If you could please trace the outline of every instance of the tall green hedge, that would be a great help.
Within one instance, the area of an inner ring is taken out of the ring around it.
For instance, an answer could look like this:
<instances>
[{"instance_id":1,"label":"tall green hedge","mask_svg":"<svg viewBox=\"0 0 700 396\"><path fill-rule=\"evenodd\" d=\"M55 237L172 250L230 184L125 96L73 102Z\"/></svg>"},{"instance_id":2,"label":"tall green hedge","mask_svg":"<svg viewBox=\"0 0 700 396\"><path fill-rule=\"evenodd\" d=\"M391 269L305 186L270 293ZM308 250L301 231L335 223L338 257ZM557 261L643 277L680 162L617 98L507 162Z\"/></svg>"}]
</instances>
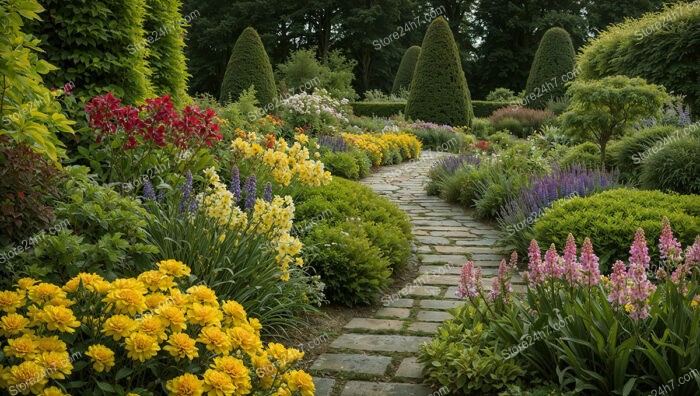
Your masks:
<instances>
[{"instance_id":1,"label":"tall green hedge","mask_svg":"<svg viewBox=\"0 0 700 396\"><path fill-rule=\"evenodd\" d=\"M263 106L273 102L276 95L276 87L272 68L269 59L259 35L252 27L248 27L241 34L235 44L230 58L227 67L221 87L220 100L224 102L237 100L241 93L254 85L258 102Z\"/></svg>"},{"instance_id":2,"label":"tall green hedge","mask_svg":"<svg viewBox=\"0 0 700 396\"><path fill-rule=\"evenodd\" d=\"M423 41L420 54L412 82L406 109L406 117L413 119L419 119L425 121L458 126L470 125L473 112L471 108L471 101L466 79L463 72L458 49L447 21L441 17L437 17L428 28Z\"/></svg>"},{"instance_id":3,"label":"tall green hedge","mask_svg":"<svg viewBox=\"0 0 700 396\"><path fill-rule=\"evenodd\" d=\"M555 27L550 29L544 34L534 58L526 85L525 106L530 108L541 109L545 108L548 101L563 97L566 92L566 82L573 79L575 66L575 53L570 35L565 29Z\"/></svg>"},{"instance_id":4,"label":"tall green hedge","mask_svg":"<svg viewBox=\"0 0 700 396\"><path fill-rule=\"evenodd\" d=\"M402 88L406 89L410 89L410 87L414 72L421 50L420 46L412 46L407 49L401 61L394 80L392 88L392 93L398 93Z\"/></svg>"},{"instance_id":5,"label":"tall green hedge","mask_svg":"<svg viewBox=\"0 0 700 396\"><path fill-rule=\"evenodd\" d=\"M185 27L191 18L198 16L198 12L184 17L180 13L182 0L147 0L148 11L144 23L144 28L146 32L146 40L153 37L153 42L148 45L149 50L147 60L152 70L151 81L156 95L170 94L175 103L181 103L185 97L187 88L186 83L189 76L186 70L186 59L184 53L184 41Z\"/></svg>"},{"instance_id":6,"label":"tall green hedge","mask_svg":"<svg viewBox=\"0 0 700 396\"><path fill-rule=\"evenodd\" d=\"M689 103L695 112L700 111L700 41L700 6L697 1L693 3L680 2L657 13L650 13L639 19L631 19L609 28L584 47L578 58L578 63L582 70L581 78L598 79L605 76L620 74L641 77L652 83L664 85L668 90L686 95Z\"/></svg>"},{"instance_id":7,"label":"tall green hedge","mask_svg":"<svg viewBox=\"0 0 700 396\"><path fill-rule=\"evenodd\" d=\"M152 91L149 79L151 72L146 59L148 53L147 49L139 50L134 45L143 41L145 34L143 26L146 9L146 0L99 0L83 1L41 0L41 4L47 10L42 22L32 23L30 31L41 39L41 48L45 51L43 55L47 61L58 68L44 77L46 85L60 88L71 81L75 86L73 93L84 100L103 93L109 92L129 103L138 102L151 95Z\"/></svg>"}]
</instances>

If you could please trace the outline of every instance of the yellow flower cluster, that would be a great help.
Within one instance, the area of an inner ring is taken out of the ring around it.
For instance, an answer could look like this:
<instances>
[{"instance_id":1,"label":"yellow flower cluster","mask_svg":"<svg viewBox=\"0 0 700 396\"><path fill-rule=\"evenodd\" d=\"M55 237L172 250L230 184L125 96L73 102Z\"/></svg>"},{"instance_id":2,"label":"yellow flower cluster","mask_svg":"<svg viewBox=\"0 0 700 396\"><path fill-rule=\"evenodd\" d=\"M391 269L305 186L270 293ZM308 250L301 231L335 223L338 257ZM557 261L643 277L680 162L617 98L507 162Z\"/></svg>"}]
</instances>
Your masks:
<instances>
[{"instance_id":1,"label":"yellow flower cluster","mask_svg":"<svg viewBox=\"0 0 700 396\"><path fill-rule=\"evenodd\" d=\"M391 133L361 134L343 133L342 136L345 141L367 153L374 166L377 166L388 163L391 159L394 152L398 152L404 160L415 158L419 157L422 146L421 142L413 134L407 133Z\"/></svg>"},{"instance_id":2,"label":"yellow flower cluster","mask_svg":"<svg viewBox=\"0 0 700 396\"><path fill-rule=\"evenodd\" d=\"M213 290L203 285L192 286L182 291L175 279L189 276L190 268L175 259L157 262L157 270L147 271L134 278L125 278L109 282L98 275L81 273L61 287L27 278L19 281L15 290L0 291L0 342L4 355L0 363L0 387L8 388L12 394L67 395L58 388L61 380L92 382L94 378L111 386L123 386L112 372L114 367L130 367L149 371L154 367L169 371L173 369L183 374L167 380L165 386L169 394L177 396L204 395L220 396L258 394L313 396L315 389L309 374L293 369L295 363L303 357L303 352L273 342L264 347L260 337L261 325L257 319L248 318L244 308L235 301L220 302ZM86 369L74 372L73 361L84 354L90 359L92 372ZM88 346L70 354L68 339ZM149 386L150 381L130 386ZM149 363L141 366L132 362ZM80 394L90 391L81 388Z\"/></svg>"},{"instance_id":3,"label":"yellow flower cluster","mask_svg":"<svg viewBox=\"0 0 700 396\"><path fill-rule=\"evenodd\" d=\"M204 171L210 183L205 192L199 198L208 216L212 217L221 225L226 225L231 229L243 230L249 227L252 231L264 235L271 241L277 253L276 258L282 274L281 279L285 281L289 280L288 267L293 263L300 266L304 264L300 256L302 245L299 239L290 235L292 228L295 208L291 196L274 196L270 203L262 199L257 199L250 217L236 205L233 195L221 181L213 167ZM221 241L225 240L226 235L222 235Z\"/></svg>"},{"instance_id":4,"label":"yellow flower cluster","mask_svg":"<svg viewBox=\"0 0 700 396\"><path fill-rule=\"evenodd\" d=\"M238 158L251 160L264 164L270 168L270 173L277 183L288 186L294 178L301 184L307 186L316 186L327 185L331 180L330 172L324 170L323 162L311 159L307 145L309 140L306 135L300 134L295 137L297 141L290 147L285 140L281 138L273 141L268 141L266 145L261 144L256 134L252 133L235 139L232 143L232 150Z\"/></svg>"}]
</instances>

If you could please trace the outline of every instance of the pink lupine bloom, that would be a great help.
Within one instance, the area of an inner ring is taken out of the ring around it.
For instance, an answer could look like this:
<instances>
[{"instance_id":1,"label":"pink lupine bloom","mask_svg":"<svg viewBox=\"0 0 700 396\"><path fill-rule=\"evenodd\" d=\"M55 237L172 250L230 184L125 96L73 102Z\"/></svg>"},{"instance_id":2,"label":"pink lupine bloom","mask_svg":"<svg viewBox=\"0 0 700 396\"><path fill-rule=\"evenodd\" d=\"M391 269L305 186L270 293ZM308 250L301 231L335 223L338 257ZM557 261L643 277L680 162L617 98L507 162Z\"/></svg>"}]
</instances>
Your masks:
<instances>
[{"instance_id":1,"label":"pink lupine bloom","mask_svg":"<svg viewBox=\"0 0 700 396\"><path fill-rule=\"evenodd\" d=\"M644 231L642 228L638 228L635 234L634 241L631 247L630 252L630 256L629 260L630 266L633 264L638 264L644 267L644 269L648 269L649 267L650 258L648 254L648 250L647 243L645 237Z\"/></svg>"},{"instance_id":2,"label":"pink lupine bloom","mask_svg":"<svg viewBox=\"0 0 700 396\"><path fill-rule=\"evenodd\" d=\"M660 256L661 260L682 261L682 252L681 244L675 238L671 229L670 223L668 218L664 216L662 226L659 244Z\"/></svg>"},{"instance_id":3,"label":"pink lupine bloom","mask_svg":"<svg viewBox=\"0 0 700 396\"><path fill-rule=\"evenodd\" d=\"M498 275L493 280L491 290L488 295L489 298L494 300L501 295L504 301L508 301L512 292L512 288L510 271L513 266L506 263L504 258L499 265ZM513 254L511 257L511 263L513 263ZM515 255L515 262L517 262L517 255Z\"/></svg>"},{"instance_id":4,"label":"pink lupine bloom","mask_svg":"<svg viewBox=\"0 0 700 396\"><path fill-rule=\"evenodd\" d=\"M697 236L693 245L687 248L685 255L685 263L690 267L700 266L700 236Z\"/></svg>"},{"instance_id":5,"label":"pink lupine bloom","mask_svg":"<svg viewBox=\"0 0 700 396\"><path fill-rule=\"evenodd\" d=\"M646 270L642 263L630 263L628 275L629 275L632 282L628 289L629 307L629 313L631 318L636 321L640 319L645 319L649 317L649 311L650 307L647 301L656 288L652 283L648 280Z\"/></svg>"},{"instance_id":6,"label":"pink lupine bloom","mask_svg":"<svg viewBox=\"0 0 700 396\"><path fill-rule=\"evenodd\" d=\"M613 266L613 271L610 277L610 288L607 299L615 309L622 307L626 304L628 299L627 292L627 276L626 265L618 259Z\"/></svg>"},{"instance_id":7,"label":"pink lupine bloom","mask_svg":"<svg viewBox=\"0 0 700 396\"><path fill-rule=\"evenodd\" d=\"M518 255L516 251L513 251L511 254L510 260L509 261L509 265L510 269L515 270L517 269Z\"/></svg>"},{"instance_id":8,"label":"pink lupine bloom","mask_svg":"<svg viewBox=\"0 0 700 396\"><path fill-rule=\"evenodd\" d=\"M497 278L493 278L491 289L488 294L487 297L491 300L496 300L500 295L501 290L501 286L498 278L496 277Z\"/></svg>"},{"instance_id":9,"label":"pink lupine bloom","mask_svg":"<svg viewBox=\"0 0 700 396\"><path fill-rule=\"evenodd\" d=\"M463 298L466 297L471 298L477 296L482 289L481 268L477 267L475 270L473 261L469 261L461 268L460 283L456 296Z\"/></svg>"},{"instance_id":10,"label":"pink lupine bloom","mask_svg":"<svg viewBox=\"0 0 700 396\"><path fill-rule=\"evenodd\" d=\"M556 251L556 246L552 243L549 249L545 254L544 272L551 280L560 279L564 271L563 263Z\"/></svg>"},{"instance_id":11,"label":"pink lupine bloom","mask_svg":"<svg viewBox=\"0 0 700 396\"><path fill-rule=\"evenodd\" d=\"M574 285L582 279L581 269L582 270L581 264L577 260L577 255L576 257L577 247L573 235L569 233L567 240L566 246L564 250L563 260L564 262L564 274L566 279L570 285Z\"/></svg>"},{"instance_id":12,"label":"pink lupine bloom","mask_svg":"<svg viewBox=\"0 0 700 396\"><path fill-rule=\"evenodd\" d=\"M686 295L688 291L687 286L686 277L692 274L691 269L685 262L684 264L679 265L671 275L670 278L671 281L678 286L678 290L682 295Z\"/></svg>"},{"instance_id":13,"label":"pink lupine bloom","mask_svg":"<svg viewBox=\"0 0 700 396\"><path fill-rule=\"evenodd\" d=\"M599 258L594 254L593 245L589 238L585 238L581 251L580 262L582 267L583 277L583 283L588 285L589 287L600 284L601 276L599 268Z\"/></svg>"},{"instance_id":14,"label":"pink lupine bloom","mask_svg":"<svg viewBox=\"0 0 700 396\"><path fill-rule=\"evenodd\" d=\"M544 281L543 264L541 258L541 254L539 246L536 240L532 240L529 247L528 258L529 256L528 272L527 276L530 286L535 286L540 283Z\"/></svg>"}]
</instances>

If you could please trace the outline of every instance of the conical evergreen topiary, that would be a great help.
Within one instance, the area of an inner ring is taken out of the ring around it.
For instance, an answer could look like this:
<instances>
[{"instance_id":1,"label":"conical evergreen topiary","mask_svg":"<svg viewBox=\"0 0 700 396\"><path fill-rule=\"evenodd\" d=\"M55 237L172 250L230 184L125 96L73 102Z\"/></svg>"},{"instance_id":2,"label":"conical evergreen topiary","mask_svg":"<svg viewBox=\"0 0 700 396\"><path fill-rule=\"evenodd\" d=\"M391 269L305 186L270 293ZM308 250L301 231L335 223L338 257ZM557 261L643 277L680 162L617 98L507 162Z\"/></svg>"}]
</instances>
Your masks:
<instances>
[{"instance_id":1,"label":"conical evergreen topiary","mask_svg":"<svg viewBox=\"0 0 700 396\"><path fill-rule=\"evenodd\" d=\"M440 17L434 20L428 28L421 47L421 52L416 66L406 107L406 116L414 120L419 119L424 121L457 126L471 125L472 112L469 92L461 64L459 52L448 24L444 18Z\"/></svg>"},{"instance_id":2,"label":"conical evergreen topiary","mask_svg":"<svg viewBox=\"0 0 700 396\"><path fill-rule=\"evenodd\" d=\"M526 87L525 106L538 109L544 108L549 100L563 97L566 92L566 83L575 77L575 53L570 36L567 31L561 28L551 28L544 34L534 58Z\"/></svg>"},{"instance_id":3,"label":"conical evergreen topiary","mask_svg":"<svg viewBox=\"0 0 700 396\"><path fill-rule=\"evenodd\" d=\"M406 89L410 89L410 85L413 77L413 75L421 50L420 46L412 46L407 49L401 60L400 65L396 74L392 89L392 93L398 93L402 88Z\"/></svg>"},{"instance_id":4,"label":"conical evergreen topiary","mask_svg":"<svg viewBox=\"0 0 700 396\"><path fill-rule=\"evenodd\" d=\"M257 99L260 105L265 106L273 102L276 95L276 88L272 68L270 62L259 35L252 27L248 27L241 34L235 44L225 73L221 88L220 97L221 102L236 101L241 93L254 85Z\"/></svg>"}]
</instances>

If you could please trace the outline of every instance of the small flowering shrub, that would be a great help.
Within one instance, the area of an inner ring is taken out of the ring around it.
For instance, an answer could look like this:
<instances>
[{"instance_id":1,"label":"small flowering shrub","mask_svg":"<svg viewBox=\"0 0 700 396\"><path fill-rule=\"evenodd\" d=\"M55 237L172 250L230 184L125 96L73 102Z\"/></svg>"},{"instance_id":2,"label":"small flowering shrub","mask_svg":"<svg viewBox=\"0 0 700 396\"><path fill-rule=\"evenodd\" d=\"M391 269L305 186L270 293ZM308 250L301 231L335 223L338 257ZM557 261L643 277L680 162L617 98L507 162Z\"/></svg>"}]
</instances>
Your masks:
<instances>
[{"instance_id":1,"label":"small flowering shrub","mask_svg":"<svg viewBox=\"0 0 700 396\"><path fill-rule=\"evenodd\" d=\"M123 106L120 100L110 93L94 98L85 104L85 111L89 119L89 125L94 131L95 143L86 148L79 150L81 155L100 176L103 182L127 182L142 175L163 162L181 158L186 151L191 154L179 169L192 169L206 149L223 138L215 119L216 115L212 109L201 110L196 106L187 106L179 113L168 95L146 100L145 104L137 106Z\"/></svg>"},{"instance_id":2,"label":"small flowering shrub","mask_svg":"<svg viewBox=\"0 0 700 396\"><path fill-rule=\"evenodd\" d=\"M447 125L441 125L429 122L418 121L411 123L398 123L401 129L409 132L416 136L421 142L423 147L444 152L457 152L466 145L466 137L461 128L457 128Z\"/></svg>"},{"instance_id":3,"label":"small flowering shrub","mask_svg":"<svg viewBox=\"0 0 700 396\"><path fill-rule=\"evenodd\" d=\"M488 293L483 289L481 269L470 262L463 267L458 295L466 299L468 308L459 311L456 320L464 320L489 326L489 346L476 359L496 356L499 361L512 361L524 370L519 379L538 378L554 383L562 390L598 394L648 394L694 370L700 362L699 328L700 316L700 235L693 245L684 250L673 234L669 220L664 217L659 242L660 259L655 262L651 259L644 232L641 228L636 231L627 262L617 260L609 277L601 275L599 261L590 239L586 238L580 251L576 245L573 235L569 235L561 256L553 243L543 256L536 240L531 242L528 255L527 289L524 295L513 294L510 279L516 258L508 265L503 261ZM444 370L461 374L465 369L453 363L450 370L441 367L442 357L423 347L422 360L428 362L428 373ZM700 393L700 382L691 381L682 386L676 385L673 395L694 395ZM454 347L469 348L470 344L461 344ZM438 340L446 338L441 331Z\"/></svg>"},{"instance_id":4,"label":"small flowering shrub","mask_svg":"<svg viewBox=\"0 0 700 396\"><path fill-rule=\"evenodd\" d=\"M334 135L338 133L339 129L349 123L348 116L351 110L346 99L338 100L333 98L323 89L318 89L312 94L302 92L298 94L290 96L280 101L280 110L281 118L287 122L291 128L300 127L310 131L315 135Z\"/></svg>"},{"instance_id":5,"label":"small flowering shrub","mask_svg":"<svg viewBox=\"0 0 700 396\"><path fill-rule=\"evenodd\" d=\"M358 134L344 133L341 135L347 144L358 148L366 153L374 166L396 164L409 159L417 159L420 154L422 146L421 142L413 135L408 133Z\"/></svg>"},{"instance_id":6,"label":"small flowering shrub","mask_svg":"<svg viewBox=\"0 0 700 396\"><path fill-rule=\"evenodd\" d=\"M10 394L65 395L110 395L137 394L142 396L163 394L174 395L295 395L312 396L315 389L310 375L293 367L304 356L303 352L272 342L265 347L260 339L261 324L257 319L248 317L242 306L234 300L220 301L213 289L201 284L187 287L190 268L175 259L157 262L156 269L144 272L133 278L121 278L111 282L94 273L82 273L61 286L26 278L21 279L14 289L0 292L0 343L4 352L0 358L0 386L9 389Z\"/></svg>"},{"instance_id":7,"label":"small flowering shrub","mask_svg":"<svg viewBox=\"0 0 700 396\"><path fill-rule=\"evenodd\" d=\"M508 123L514 120L519 124L519 128L517 128L518 136L523 138L532 133L538 130L549 120L555 117L554 113L548 110L538 110L515 106L516 107L506 107L496 110L489 116L489 120L493 125L496 130L508 129Z\"/></svg>"}]
</instances>

